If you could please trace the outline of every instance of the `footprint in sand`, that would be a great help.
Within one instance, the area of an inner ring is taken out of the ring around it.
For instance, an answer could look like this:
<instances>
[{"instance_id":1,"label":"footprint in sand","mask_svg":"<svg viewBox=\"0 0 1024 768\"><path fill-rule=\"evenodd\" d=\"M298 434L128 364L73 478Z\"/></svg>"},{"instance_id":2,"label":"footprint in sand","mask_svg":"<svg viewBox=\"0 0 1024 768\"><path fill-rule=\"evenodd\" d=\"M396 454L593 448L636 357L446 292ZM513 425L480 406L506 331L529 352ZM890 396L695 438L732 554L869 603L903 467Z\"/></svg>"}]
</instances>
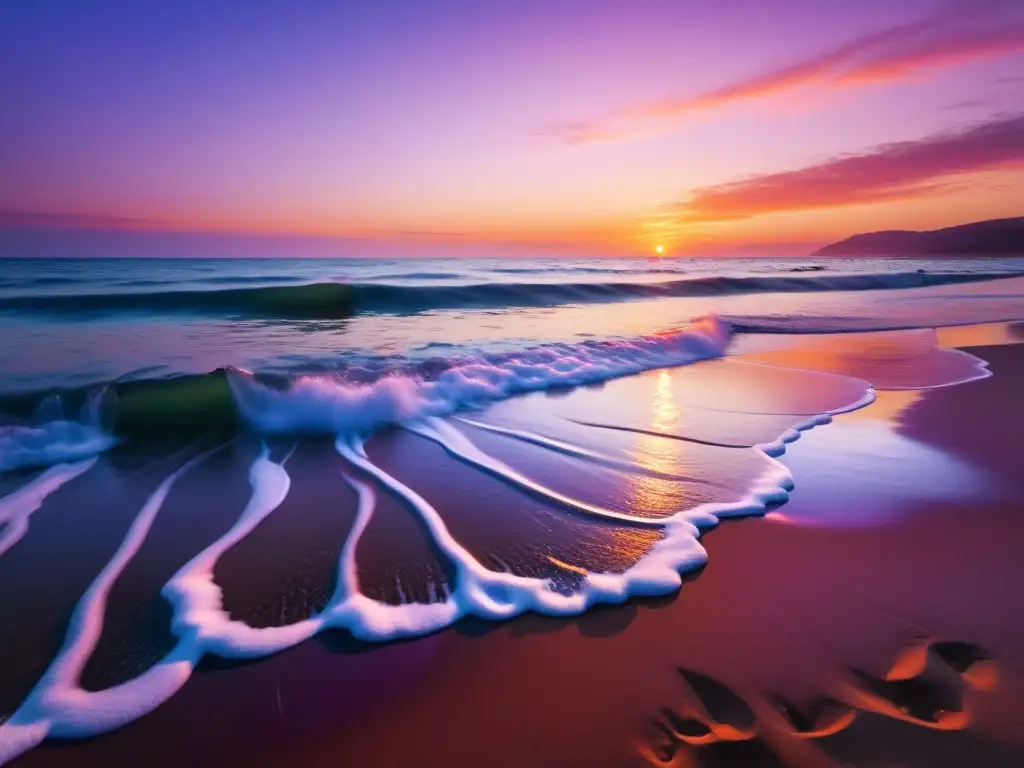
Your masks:
<instances>
[{"instance_id":1,"label":"footprint in sand","mask_svg":"<svg viewBox=\"0 0 1024 768\"><path fill-rule=\"evenodd\" d=\"M972 644L956 641L927 641L909 648L898 658L883 677L876 677L861 670L850 670L854 680L843 687L844 698L858 708L938 730L960 730L970 722L970 714L964 703L964 694L968 687L987 692L995 686L997 678L996 666L983 650Z\"/></svg>"},{"instance_id":2,"label":"footprint in sand","mask_svg":"<svg viewBox=\"0 0 1024 768\"><path fill-rule=\"evenodd\" d=\"M914 645L902 653L882 678L859 670L851 670L851 680L842 685L836 696L821 695L799 704L773 693L752 705L717 680L690 669L677 668L683 684L680 705L662 708L653 723L659 736L642 752L655 765L741 766L783 766L783 762L763 736L766 731L773 731L772 744L779 735L807 739L822 739L845 730L854 722L858 708L931 729L954 730L965 728L971 718L963 696L968 688L989 692L997 682L997 668L989 656L979 647L962 641L930 641ZM757 711L769 715L770 724L758 719Z\"/></svg>"},{"instance_id":3,"label":"footprint in sand","mask_svg":"<svg viewBox=\"0 0 1024 768\"><path fill-rule=\"evenodd\" d=\"M684 685L683 706L674 708L663 707L655 724L662 738L650 748L649 759L656 764L675 764L686 747L699 749L700 765L712 767L741 765L753 768L784 765L776 754L759 738L757 718L752 708L739 696L723 684L704 674L680 667L678 672Z\"/></svg>"},{"instance_id":4,"label":"footprint in sand","mask_svg":"<svg viewBox=\"0 0 1024 768\"><path fill-rule=\"evenodd\" d=\"M990 691L995 688L998 678L996 664L983 650L973 644L957 641L937 641L930 644L931 651L937 655L959 674L968 685L980 691Z\"/></svg>"},{"instance_id":5,"label":"footprint in sand","mask_svg":"<svg viewBox=\"0 0 1024 768\"><path fill-rule=\"evenodd\" d=\"M828 696L819 696L800 704L795 703L779 695L768 695L767 700L784 719L795 736L809 739L822 738L843 730L853 722L856 713L852 706Z\"/></svg>"}]
</instances>

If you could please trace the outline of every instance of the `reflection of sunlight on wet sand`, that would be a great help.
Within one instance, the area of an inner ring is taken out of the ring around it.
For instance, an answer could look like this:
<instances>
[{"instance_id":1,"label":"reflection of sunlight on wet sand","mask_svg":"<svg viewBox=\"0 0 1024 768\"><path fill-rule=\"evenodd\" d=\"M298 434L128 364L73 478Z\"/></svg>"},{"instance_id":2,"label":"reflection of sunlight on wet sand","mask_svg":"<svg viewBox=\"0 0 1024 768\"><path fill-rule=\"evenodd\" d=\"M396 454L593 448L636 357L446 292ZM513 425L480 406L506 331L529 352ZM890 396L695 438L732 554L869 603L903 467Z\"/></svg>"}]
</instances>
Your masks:
<instances>
[{"instance_id":1,"label":"reflection of sunlight on wet sand","mask_svg":"<svg viewBox=\"0 0 1024 768\"><path fill-rule=\"evenodd\" d=\"M633 529L616 529L608 531L609 547L613 548L615 553L622 561L631 564L637 562L649 552L652 547L663 535L660 531Z\"/></svg>"},{"instance_id":2,"label":"reflection of sunlight on wet sand","mask_svg":"<svg viewBox=\"0 0 1024 768\"><path fill-rule=\"evenodd\" d=\"M898 423L903 412L919 401L923 395L922 390L885 390L876 392L874 401L870 407L860 409L844 415L843 419L847 421L856 421L863 420L885 422L893 424Z\"/></svg>"},{"instance_id":3,"label":"reflection of sunlight on wet sand","mask_svg":"<svg viewBox=\"0 0 1024 768\"><path fill-rule=\"evenodd\" d=\"M957 348L977 346L986 346L1024 343L1024 326L1020 323L995 323L987 324L952 327L942 327L936 329L937 344L943 348Z\"/></svg>"},{"instance_id":4,"label":"reflection of sunlight on wet sand","mask_svg":"<svg viewBox=\"0 0 1024 768\"><path fill-rule=\"evenodd\" d=\"M755 358L760 355L776 352L799 351L803 352L828 350L833 354L847 354L867 348L897 347L924 349L931 347L954 349L976 346L989 346L1024 343L1024 322L1013 321L956 326L943 326L887 331L820 333L803 335L781 334L742 334L733 339L729 352L730 356Z\"/></svg>"},{"instance_id":5,"label":"reflection of sunlight on wet sand","mask_svg":"<svg viewBox=\"0 0 1024 768\"><path fill-rule=\"evenodd\" d=\"M674 401L671 378L667 370L663 369L658 372L658 379L654 395L653 406L653 416L652 425L655 430L662 431L667 431L679 416L680 412Z\"/></svg>"},{"instance_id":6,"label":"reflection of sunlight on wet sand","mask_svg":"<svg viewBox=\"0 0 1024 768\"><path fill-rule=\"evenodd\" d=\"M667 475L684 472L689 463L684 455L686 444L682 441L636 432L633 459L637 464ZM679 485L662 479L633 473L628 480L627 498L631 507L661 514L671 514L682 508L684 500L679 498ZM681 411L675 401L671 373L664 369L657 372L657 380L650 403L651 411L649 428L653 431L671 433L677 427Z\"/></svg>"},{"instance_id":7,"label":"reflection of sunlight on wet sand","mask_svg":"<svg viewBox=\"0 0 1024 768\"><path fill-rule=\"evenodd\" d=\"M809 483L819 490L811 504L802 503L799 496L783 509L768 513L767 518L779 522L812 525L858 526L882 523L905 506L908 499L943 500L980 496L994 491L993 481L984 471L935 447L903 435L899 431L902 414L925 396L925 391L877 391L875 402L865 408L838 417L827 429L813 430L790 448L782 459L801 483Z\"/></svg>"},{"instance_id":8,"label":"reflection of sunlight on wet sand","mask_svg":"<svg viewBox=\"0 0 1024 768\"><path fill-rule=\"evenodd\" d=\"M600 397L583 395L568 410L573 421L624 430L614 438L632 463L648 471L631 475L623 484L621 500L630 509L658 515L672 514L702 501L736 501L772 468L772 463L753 446L772 442L810 416L840 408L863 396L865 385L848 379L735 361L711 361L675 370L662 370L609 385ZM700 479L704 488L688 490L670 478L674 475ZM726 490L710 492L708 485Z\"/></svg>"},{"instance_id":9,"label":"reflection of sunlight on wet sand","mask_svg":"<svg viewBox=\"0 0 1024 768\"><path fill-rule=\"evenodd\" d=\"M925 388L955 384L983 378L989 375L984 361L967 353L942 347L937 340L937 331L930 329L872 334L843 335L817 340L808 346L754 353L748 356L749 360L792 368L830 372L869 381L879 390Z\"/></svg>"},{"instance_id":10,"label":"reflection of sunlight on wet sand","mask_svg":"<svg viewBox=\"0 0 1024 768\"><path fill-rule=\"evenodd\" d=\"M589 573L587 570L578 566L565 562L549 555L547 558L549 562L569 572L585 576Z\"/></svg>"},{"instance_id":11,"label":"reflection of sunlight on wet sand","mask_svg":"<svg viewBox=\"0 0 1024 768\"><path fill-rule=\"evenodd\" d=\"M933 328L919 328L887 331L875 331L799 334L745 334L736 339L730 349L732 356L751 357L774 352L825 350L840 353L877 345L882 345L924 348L934 346L935 334Z\"/></svg>"}]
</instances>

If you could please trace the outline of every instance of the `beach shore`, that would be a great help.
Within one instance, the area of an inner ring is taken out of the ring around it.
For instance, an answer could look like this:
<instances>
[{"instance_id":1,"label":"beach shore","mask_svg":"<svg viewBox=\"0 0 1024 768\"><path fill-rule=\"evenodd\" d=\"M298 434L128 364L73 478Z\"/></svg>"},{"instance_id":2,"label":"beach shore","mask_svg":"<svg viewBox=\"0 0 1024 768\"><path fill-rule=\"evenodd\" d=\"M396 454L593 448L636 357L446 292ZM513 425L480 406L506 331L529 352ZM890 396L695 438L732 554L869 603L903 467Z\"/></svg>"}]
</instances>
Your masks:
<instances>
[{"instance_id":1,"label":"beach shore","mask_svg":"<svg viewBox=\"0 0 1024 768\"><path fill-rule=\"evenodd\" d=\"M276 656L251 663L205 660L179 694L129 727L86 741L49 741L15 761L17 767L116 764L181 765L672 766L1007 766L1024 764L1024 619L1014 607L1024 571L1018 552L1024 529L1019 500L1024 486L1017 444L1024 411L1018 396L1024 377L1024 345L971 347L994 375L951 387L881 391L875 403L801 436L782 459L797 479L790 502L761 518L725 522L702 538L710 559L675 595L591 611L573 620L529 615L501 624L469 619L430 637L380 646L359 643L331 631ZM297 492L237 554L219 570L239 611L288 621L281 603L262 605L259 596L282 580L299 580L300 614L322 606L332 585L321 580L336 559L345 517L334 515L344 487L339 479L293 484ZM4 640L5 690L22 695L60 642L58 626L140 499L125 493L109 500L111 518L87 535L89 554L66 558L73 568L42 563L44 541L53 541L63 515L73 514L70 494L32 524L40 528L4 560L3 597L14 615L33 616L15 584L52 574L28 630L3 621L5 638L47 637L16 671L9 666L20 657ZM193 525L155 532L140 555L137 579L126 573L110 603L127 616L122 637L146 635L154 659L166 649L159 637L168 615L154 595L182 560L226 526L245 497L244 479L213 484L215 466L192 478L174 506L191 510ZM388 542L402 540L401 558L421 561L412 535L388 538L403 522L385 506L370 552L387 552ZM96 688L122 678L147 661L139 657L117 666L118 648L100 645L104 659L92 681ZM327 478L328 446L311 446L305 471ZM218 462L245 465L255 448L240 444ZM138 469L139 498L158 472ZM291 538L273 527L285 522L305 532ZM959 492L942 491L958 474L965 478ZM849 360L822 369L852 373ZM415 477L431 479L430 469L420 466ZM439 495L447 480L434 474Z\"/></svg>"}]
</instances>

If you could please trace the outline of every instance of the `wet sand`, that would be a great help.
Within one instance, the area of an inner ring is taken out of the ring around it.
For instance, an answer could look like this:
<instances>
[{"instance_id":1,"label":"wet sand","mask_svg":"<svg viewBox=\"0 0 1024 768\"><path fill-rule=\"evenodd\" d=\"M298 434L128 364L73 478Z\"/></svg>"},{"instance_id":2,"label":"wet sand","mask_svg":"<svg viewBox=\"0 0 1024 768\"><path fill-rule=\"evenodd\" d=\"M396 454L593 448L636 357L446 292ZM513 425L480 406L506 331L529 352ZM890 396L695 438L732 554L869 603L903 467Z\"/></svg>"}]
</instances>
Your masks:
<instances>
[{"instance_id":1,"label":"wet sand","mask_svg":"<svg viewBox=\"0 0 1024 768\"><path fill-rule=\"evenodd\" d=\"M1019 426L1023 421L1024 345L972 349L991 365L992 377L938 390L881 392L876 403L808 433L789 447L784 461L797 477L792 500L765 518L727 522L703 538L710 562L674 596L595 610L572 621L528 615L502 625L468 619L434 636L382 646L356 643L340 632L328 633L271 658L245 664L206 659L181 692L150 715L121 730L83 742L48 742L14 762L15 766L192 765L681 766L1010 766L1024 764L1024 618L1016 608L1024 566L1018 555L1024 531ZM342 483L295 484L297 495L217 569L231 614L264 624L321 605L352 499ZM136 566L147 578L126 579L116 600L124 619L109 618L93 677L107 685L136 667L111 665L119 637L152 629L159 585L197 543L219 535L244 496L245 446L238 446L217 469L231 481L197 476L168 497L168 520L187 511L203 525L158 531ZM73 570L49 568L43 545L60 531L58 515L38 515L17 560L0 564L14 570L3 580L5 638L37 634L14 629L31 611L11 608L21 585L61 572L69 583L48 587L50 614L69 610L95 563L79 557ZM367 546L366 569L378 569L380 585L392 579L384 553L391 533L386 512ZM414 459L405 463L421 482L433 482L439 503L453 503L452 482ZM879 356L828 358L824 368L854 375ZM116 537L114 520L89 535L100 564ZM405 531L399 562L415 562L424 544ZM962 362L949 357L925 369L930 377ZM325 527L316 505L343 511ZM309 595L298 609L279 596L297 593ZM311 463L337 461L311 445ZM137 477L141 497L159 478ZM115 508L135 509L139 499L126 495ZM307 568L289 567L297 553L307 553ZM4 640L4 665L18 663ZM27 672L3 688L23 689ZM485 497L500 507L500 489ZM480 524L465 534L487 537Z\"/></svg>"}]
</instances>

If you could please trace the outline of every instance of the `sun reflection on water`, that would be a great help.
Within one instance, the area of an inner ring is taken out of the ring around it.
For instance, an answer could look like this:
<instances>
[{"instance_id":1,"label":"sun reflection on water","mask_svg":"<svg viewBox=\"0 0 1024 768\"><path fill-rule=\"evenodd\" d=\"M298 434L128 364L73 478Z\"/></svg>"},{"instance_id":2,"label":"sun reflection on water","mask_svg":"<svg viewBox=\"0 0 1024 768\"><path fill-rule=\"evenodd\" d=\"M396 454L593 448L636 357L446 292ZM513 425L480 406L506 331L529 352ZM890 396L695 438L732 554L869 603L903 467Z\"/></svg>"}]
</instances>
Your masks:
<instances>
[{"instance_id":1,"label":"sun reflection on water","mask_svg":"<svg viewBox=\"0 0 1024 768\"><path fill-rule=\"evenodd\" d=\"M652 429L659 431L668 431L677 421L681 412L675 402L670 373L663 369L658 372L658 378L652 403L653 410Z\"/></svg>"},{"instance_id":2,"label":"sun reflection on water","mask_svg":"<svg viewBox=\"0 0 1024 768\"><path fill-rule=\"evenodd\" d=\"M636 474L629 477L627 496L630 507L639 513L666 515L677 512L685 501L680 492L681 486L677 482ZM685 460L683 454L685 443L681 441L638 432L635 436L633 459L637 464L664 474L682 473ZM660 370L655 374L656 382L651 395L649 430L671 434L677 430L682 412L675 399L671 373L667 370Z\"/></svg>"}]
</instances>

